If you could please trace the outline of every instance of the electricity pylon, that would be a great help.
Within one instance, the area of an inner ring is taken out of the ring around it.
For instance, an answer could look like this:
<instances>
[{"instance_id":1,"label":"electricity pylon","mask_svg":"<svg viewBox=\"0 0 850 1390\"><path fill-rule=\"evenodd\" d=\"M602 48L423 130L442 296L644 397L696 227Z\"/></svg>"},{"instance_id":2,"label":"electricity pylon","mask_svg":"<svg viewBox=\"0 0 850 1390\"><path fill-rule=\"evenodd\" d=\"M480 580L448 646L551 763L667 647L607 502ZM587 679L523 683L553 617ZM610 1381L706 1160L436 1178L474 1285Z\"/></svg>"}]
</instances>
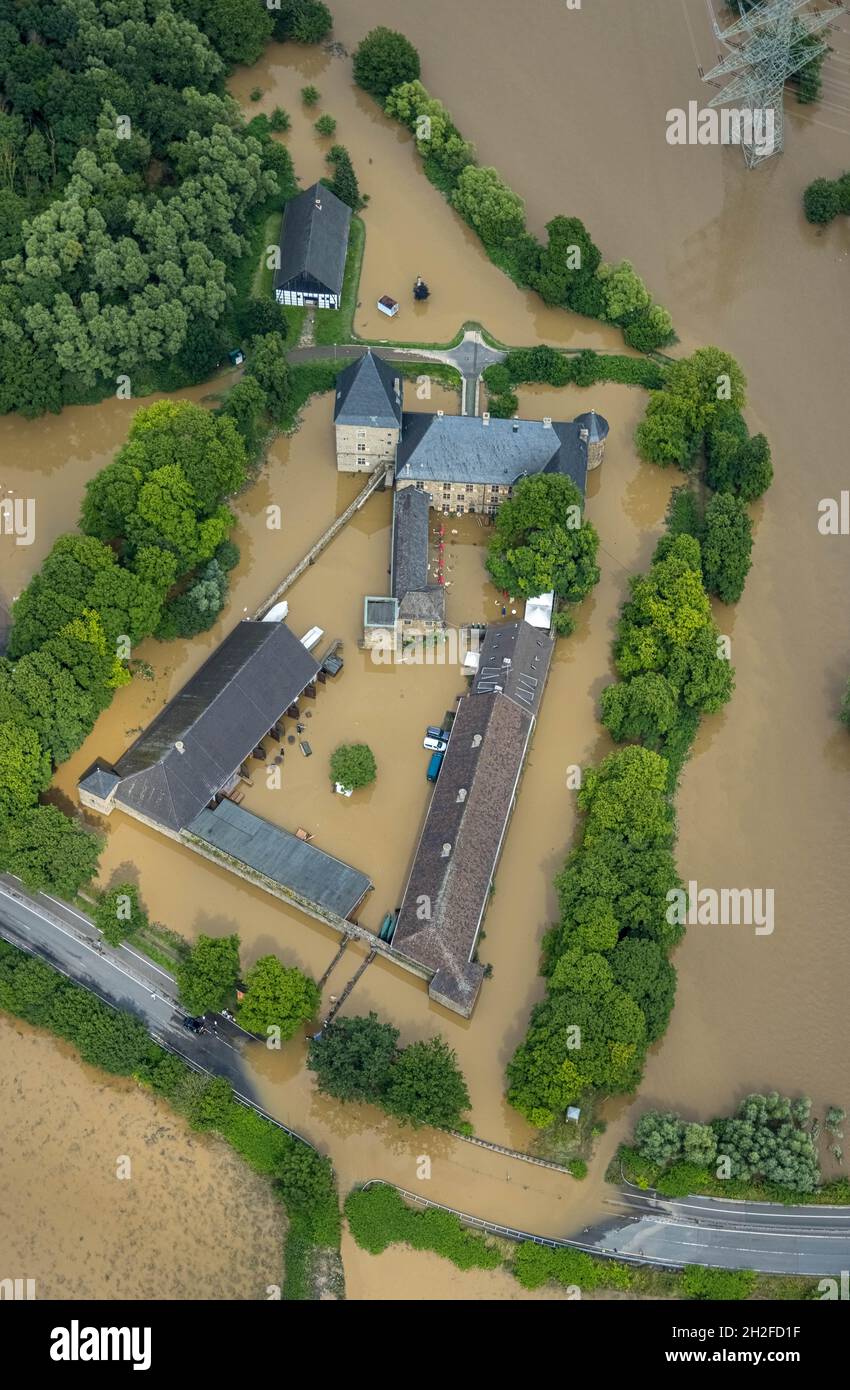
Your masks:
<instances>
[{"instance_id":1,"label":"electricity pylon","mask_svg":"<svg viewBox=\"0 0 850 1390\"><path fill-rule=\"evenodd\" d=\"M709 7L715 36L729 51L728 56L703 76L705 81L717 87L719 80L738 74L708 103L712 107L738 105L752 113L773 111L774 135L769 149L759 142L742 143L746 163L751 169L782 149L784 144L784 87L787 79L829 48L824 41L809 45L801 41L807 35L813 35L830 25L846 8L833 5L829 10L798 14L810 0L762 0L741 12L740 20L722 30L709 0Z\"/></svg>"}]
</instances>

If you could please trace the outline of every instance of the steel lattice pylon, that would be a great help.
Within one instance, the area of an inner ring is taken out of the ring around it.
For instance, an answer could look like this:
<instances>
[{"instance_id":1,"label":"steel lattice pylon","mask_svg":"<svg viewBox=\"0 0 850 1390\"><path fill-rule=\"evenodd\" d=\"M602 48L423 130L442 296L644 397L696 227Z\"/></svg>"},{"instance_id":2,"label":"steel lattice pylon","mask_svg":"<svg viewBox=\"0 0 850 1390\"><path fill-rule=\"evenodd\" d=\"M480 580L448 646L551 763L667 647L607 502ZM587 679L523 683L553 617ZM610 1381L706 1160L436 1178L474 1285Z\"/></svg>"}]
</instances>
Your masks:
<instances>
[{"instance_id":1,"label":"steel lattice pylon","mask_svg":"<svg viewBox=\"0 0 850 1390\"><path fill-rule=\"evenodd\" d=\"M748 112L773 112L774 132L772 147L768 152L756 143L742 143L747 166L754 167L782 149L784 142L784 87L787 79L829 48L824 41L808 46L800 41L807 35L813 35L830 25L839 14L846 12L844 6L832 6L830 10L801 13L810 0L763 0L742 12L738 21L722 30L708 0L715 36L729 51L728 56L703 76L705 81L716 86L721 79L733 78L708 104L712 107L739 105Z\"/></svg>"}]
</instances>

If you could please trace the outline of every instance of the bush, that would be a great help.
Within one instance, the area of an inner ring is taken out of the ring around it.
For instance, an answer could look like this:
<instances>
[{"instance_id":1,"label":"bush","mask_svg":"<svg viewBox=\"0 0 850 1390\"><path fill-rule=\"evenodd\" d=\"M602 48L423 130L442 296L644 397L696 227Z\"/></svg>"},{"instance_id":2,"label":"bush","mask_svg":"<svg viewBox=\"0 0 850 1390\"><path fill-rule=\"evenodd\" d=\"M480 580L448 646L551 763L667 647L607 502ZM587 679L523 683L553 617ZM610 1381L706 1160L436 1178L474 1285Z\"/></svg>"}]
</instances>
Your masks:
<instances>
[{"instance_id":1,"label":"bush","mask_svg":"<svg viewBox=\"0 0 850 1390\"><path fill-rule=\"evenodd\" d=\"M738 1301L748 1298L755 1286L757 1276L753 1271L741 1270L712 1269L696 1265L687 1265L682 1276L682 1288L687 1297L696 1300L725 1301Z\"/></svg>"},{"instance_id":2,"label":"bush","mask_svg":"<svg viewBox=\"0 0 850 1390\"><path fill-rule=\"evenodd\" d=\"M323 113L314 124L314 129L320 136L329 137L335 133L337 126L336 120L327 113Z\"/></svg>"},{"instance_id":3,"label":"bush","mask_svg":"<svg viewBox=\"0 0 850 1390\"><path fill-rule=\"evenodd\" d=\"M356 84L383 103L393 88L403 83L415 81L420 76L420 60L417 51L403 34L383 26L378 26L365 36L354 53L353 64L353 74Z\"/></svg>"},{"instance_id":4,"label":"bush","mask_svg":"<svg viewBox=\"0 0 850 1390\"><path fill-rule=\"evenodd\" d=\"M488 400L488 412L494 418L511 418L516 414L519 404L518 397L512 392L507 392L501 395L490 396Z\"/></svg>"},{"instance_id":5,"label":"bush","mask_svg":"<svg viewBox=\"0 0 850 1390\"><path fill-rule=\"evenodd\" d=\"M456 1215L433 1208L422 1211L411 1210L394 1187L379 1184L366 1189L350 1191L343 1208L356 1245L377 1256L394 1243L404 1244L416 1250L427 1250L446 1258L459 1269L494 1269L502 1263L499 1252L479 1233L466 1230Z\"/></svg>"},{"instance_id":6,"label":"bush","mask_svg":"<svg viewBox=\"0 0 850 1390\"><path fill-rule=\"evenodd\" d=\"M370 748L364 744L341 745L332 753L330 761L330 773L331 781L340 785L344 788L354 790L367 786L376 780L377 770L375 758Z\"/></svg>"},{"instance_id":7,"label":"bush","mask_svg":"<svg viewBox=\"0 0 850 1390\"><path fill-rule=\"evenodd\" d=\"M581 1251L567 1247L555 1249L526 1240L518 1246L512 1267L513 1275L523 1287L534 1290L552 1282L568 1287L575 1287L586 1293L602 1288L625 1290L631 1286L632 1274L628 1267L618 1262L595 1259Z\"/></svg>"},{"instance_id":8,"label":"bush","mask_svg":"<svg viewBox=\"0 0 850 1390\"><path fill-rule=\"evenodd\" d=\"M310 107L317 105L320 99L320 92L314 85L308 85L300 89L301 100L305 106Z\"/></svg>"},{"instance_id":9,"label":"bush","mask_svg":"<svg viewBox=\"0 0 850 1390\"><path fill-rule=\"evenodd\" d=\"M288 131L291 126L291 119L287 112L281 107L275 107L269 119L270 129L277 133L282 133Z\"/></svg>"}]
</instances>

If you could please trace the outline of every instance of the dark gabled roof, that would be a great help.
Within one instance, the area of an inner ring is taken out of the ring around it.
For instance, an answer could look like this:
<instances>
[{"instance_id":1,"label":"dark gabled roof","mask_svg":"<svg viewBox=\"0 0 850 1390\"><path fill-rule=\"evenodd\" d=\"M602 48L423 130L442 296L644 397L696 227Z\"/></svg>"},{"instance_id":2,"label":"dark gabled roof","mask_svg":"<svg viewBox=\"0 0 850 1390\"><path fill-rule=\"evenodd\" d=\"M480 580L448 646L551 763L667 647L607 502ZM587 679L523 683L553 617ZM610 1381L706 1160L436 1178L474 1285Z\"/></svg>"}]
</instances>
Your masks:
<instances>
[{"instance_id":1,"label":"dark gabled roof","mask_svg":"<svg viewBox=\"0 0 850 1390\"><path fill-rule=\"evenodd\" d=\"M292 281L304 276L326 287L329 292L339 294L342 289L351 216L351 209L324 185L317 183L286 203L280 234L281 264L274 277L274 290L283 288Z\"/></svg>"},{"instance_id":2,"label":"dark gabled roof","mask_svg":"<svg viewBox=\"0 0 850 1390\"><path fill-rule=\"evenodd\" d=\"M318 907L343 918L352 913L373 884L368 876L305 841L249 812L226 798L215 809L203 809L187 828L188 832L225 854L270 879L286 891L294 901Z\"/></svg>"},{"instance_id":3,"label":"dark gabled roof","mask_svg":"<svg viewBox=\"0 0 850 1390\"><path fill-rule=\"evenodd\" d=\"M584 494L587 469L587 446L574 422L557 422L547 425L542 421L515 420L491 418L486 424L482 417L443 415L405 412L396 466L396 480L456 482L511 486L523 476L545 472L558 472L569 476Z\"/></svg>"},{"instance_id":4,"label":"dark gabled roof","mask_svg":"<svg viewBox=\"0 0 850 1390\"><path fill-rule=\"evenodd\" d=\"M369 350L341 372L337 378L334 418L336 424L366 427L397 428L401 426L403 389L400 375L382 358Z\"/></svg>"},{"instance_id":5,"label":"dark gabled roof","mask_svg":"<svg viewBox=\"0 0 850 1390\"><path fill-rule=\"evenodd\" d=\"M506 697L535 716L538 712L554 647L554 640L548 633L532 626L524 620L488 625L480 652L478 668L472 687L473 693L484 694L500 691Z\"/></svg>"},{"instance_id":6,"label":"dark gabled roof","mask_svg":"<svg viewBox=\"0 0 850 1390\"><path fill-rule=\"evenodd\" d=\"M442 623L445 618L445 591L442 585L429 583L428 565L429 551L429 498L425 493L414 487L403 487L394 491L391 572L391 586L393 595L399 602L399 616L403 619L415 620L420 619Z\"/></svg>"},{"instance_id":7,"label":"dark gabled roof","mask_svg":"<svg viewBox=\"0 0 850 1390\"><path fill-rule=\"evenodd\" d=\"M284 623L241 621L117 763L115 770L122 782L116 793L116 802L174 830L185 827L224 785L273 724L315 677L319 664Z\"/></svg>"},{"instance_id":8,"label":"dark gabled roof","mask_svg":"<svg viewBox=\"0 0 850 1390\"><path fill-rule=\"evenodd\" d=\"M398 917L392 946L403 955L435 972L429 989L433 995L465 1015L471 1014L483 976L483 968L472 959L533 724L533 716L502 695L470 695L461 697ZM429 903L430 913L422 912L423 901Z\"/></svg>"}]
</instances>

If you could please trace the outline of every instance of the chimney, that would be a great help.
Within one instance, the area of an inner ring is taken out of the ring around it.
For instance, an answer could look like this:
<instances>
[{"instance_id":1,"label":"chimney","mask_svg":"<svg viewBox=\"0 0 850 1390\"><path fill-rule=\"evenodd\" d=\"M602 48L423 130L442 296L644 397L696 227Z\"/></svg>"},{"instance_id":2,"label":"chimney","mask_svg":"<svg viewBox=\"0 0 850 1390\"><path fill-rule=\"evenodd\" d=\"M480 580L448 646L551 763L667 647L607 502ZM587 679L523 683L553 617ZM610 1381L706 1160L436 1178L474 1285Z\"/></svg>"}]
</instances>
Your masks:
<instances>
[{"instance_id":1,"label":"chimney","mask_svg":"<svg viewBox=\"0 0 850 1390\"><path fill-rule=\"evenodd\" d=\"M185 751L185 744L179 740L174 743L175 750L182 755Z\"/></svg>"},{"instance_id":2,"label":"chimney","mask_svg":"<svg viewBox=\"0 0 850 1390\"><path fill-rule=\"evenodd\" d=\"M394 379L394 391L396 398L400 397L401 393L401 381L399 376Z\"/></svg>"},{"instance_id":3,"label":"chimney","mask_svg":"<svg viewBox=\"0 0 850 1390\"><path fill-rule=\"evenodd\" d=\"M482 423L485 427L489 425L490 421L490 413L485 411L482 415Z\"/></svg>"},{"instance_id":4,"label":"chimney","mask_svg":"<svg viewBox=\"0 0 850 1390\"><path fill-rule=\"evenodd\" d=\"M513 433L518 433L518 417L514 417L512 424L512 429Z\"/></svg>"},{"instance_id":5,"label":"chimney","mask_svg":"<svg viewBox=\"0 0 850 1390\"><path fill-rule=\"evenodd\" d=\"M442 409L438 409L436 413L438 419L442 419L444 416L444 412Z\"/></svg>"},{"instance_id":6,"label":"chimney","mask_svg":"<svg viewBox=\"0 0 850 1390\"><path fill-rule=\"evenodd\" d=\"M580 427L580 437L582 441L586 443L589 439L589 430L584 427Z\"/></svg>"},{"instance_id":7,"label":"chimney","mask_svg":"<svg viewBox=\"0 0 850 1390\"><path fill-rule=\"evenodd\" d=\"M549 429L552 425L552 421L551 417L544 417L542 423L544 428Z\"/></svg>"}]
</instances>

